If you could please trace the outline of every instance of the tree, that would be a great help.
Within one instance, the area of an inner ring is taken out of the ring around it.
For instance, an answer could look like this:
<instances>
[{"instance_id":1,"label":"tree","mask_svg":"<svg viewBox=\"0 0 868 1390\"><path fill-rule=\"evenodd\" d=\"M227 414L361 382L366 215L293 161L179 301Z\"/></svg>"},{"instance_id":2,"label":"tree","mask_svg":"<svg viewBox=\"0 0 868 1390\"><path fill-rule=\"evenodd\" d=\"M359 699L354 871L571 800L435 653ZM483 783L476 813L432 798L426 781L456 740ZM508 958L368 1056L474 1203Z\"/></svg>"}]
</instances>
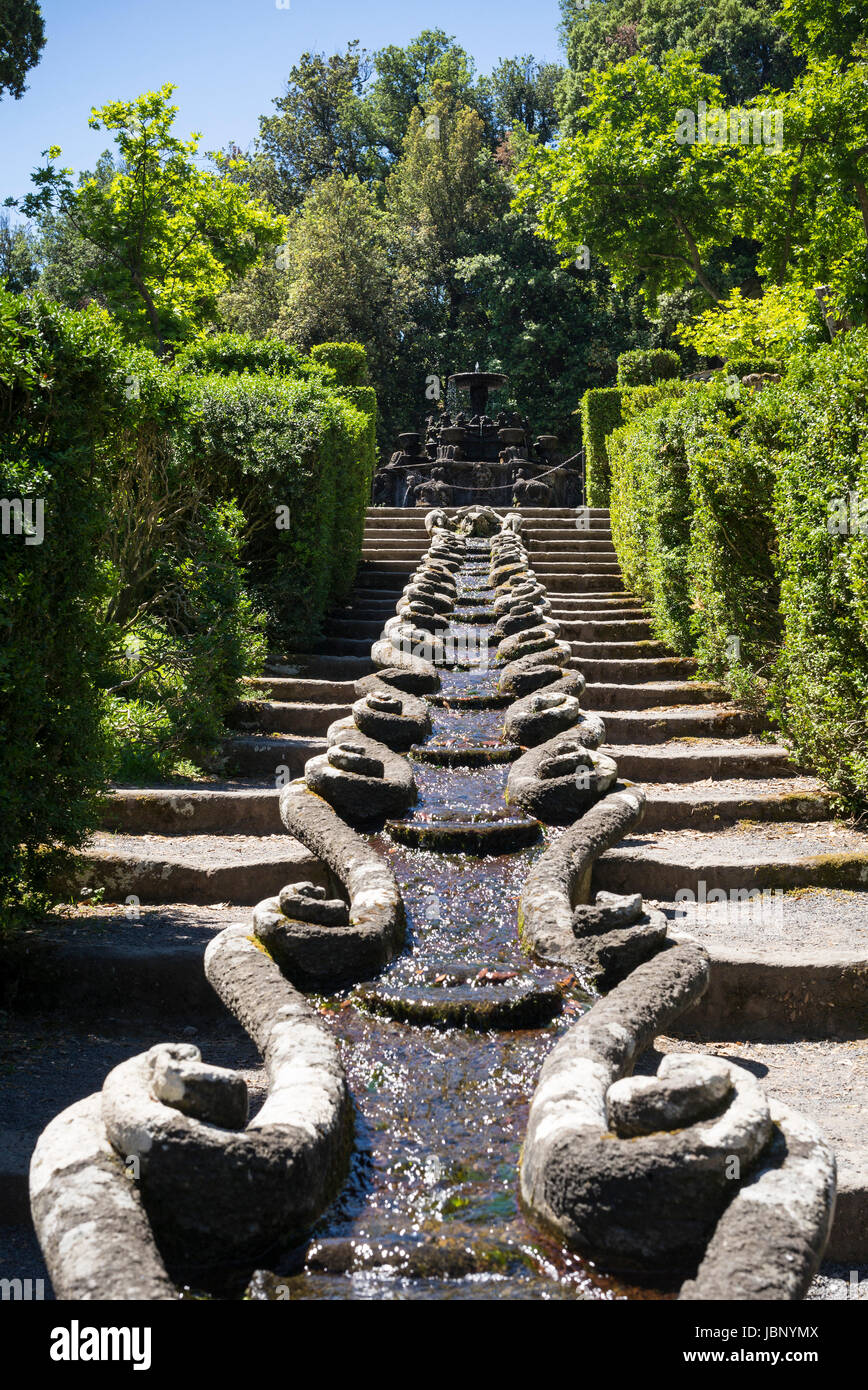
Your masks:
<instances>
[{"instance_id":1,"label":"tree","mask_svg":"<svg viewBox=\"0 0 868 1390\"><path fill-rule=\"evenodd\" d=\"M416 108L412 114L401 156L387 182L387 205L400 231L405 258L428 284L436 305L444 309L443 332L448 341L457 324L463 293L462 281L453 268L457 258L476 249L473 239L490 226L509 201L486 142L485 123L475 111L460 102L448 83L435 81L426 110Z\"/></svg>"},{"instance_id":2,"label":"tree","mask_svg":"<svg viewBox=\"0 0 868 1390\"><path fill-rule=\"evenodd\" d=\"M406 268L395 262L394 235L388 216L379 206L373 192L355 176L345 177L336 171L314 185L301 210L292 218L281 260L285 277L275 334L307 350L316 343L327 341L363 342L373 376L382 379L392 364L403 331L411 326L407 307L413 284Z\"/></svg>"},{"instance_id":3,"label":"tree","mask_svg":"<svg viewBox=\"0 0 868 1390\"><path fill-rule=\"evenodd\" d=\"M391 44L374 54L376 77L370 89L370 102L380 137L392 161L400 156L414 110L424 107L431 101L435 82L448 83L456 101L477 111L485 122L489 117L487 97L474 86L474 62L464 49L441 29L424 31L404 49Z\"/></svg>"},{"instance_id":4,"label":"tree","mask_svg":"<svg viewBox=\"0 0 868 1390\"><path fill-rule=\"evenodd\" d=\"M45 44L44 24L40 5L34 0L0 0L0 98L5 91L10 93L14 99L20 99L26 89L24 78L27 72L38 63Z\"/></svg>"},{"instance_id":5,"label":"tree","mask_svg":"<svg viewBox=\"0 0 868 1390\"><path fill-rule=\"evenodd\" d=\"M868 64L862 59L842 68L836 59L812 60L791 92L764 99L781 107L785 135L780 152L769 160L756 147L745 153L741 205L743 226L763 245L759 266L761 273L777 286L793 280L809 291L820 283L831 285L840 309L861 320L868 312Z\"/></svg>"},{"instance_id":6,"label":"tree","mask_svg":"<svg viewBox=\"0 0 868 1390\"><path fill-rule=\"evenodd\" d=\"M570 260L583 245L609 265L616 287L623 288L643 276L643 289L652 303L663 293L687 285L695 277L712 302L720 299L721 289L710 277L710 259L715 250L731 243L740 147L678 140L678 111L696 111L701 100L711 109L721 108L722 95L718 79L702 71L694 55L666 54L659 69L644 57L634 57L614 67L588 76L588 99L582 114L582 132L562 141L557 149L532 148L517 172L520 206L535 205L541 229Z\"/></svg>"},{"instance_id":7,"label":"tree","mask_svg":"<svg viewBox=\"0 0 868 1390\"><path fill-rule=\"evenodd\" d=\"M336 171L346 177L370 178L383 175L385 162L379 150L380 142L373 115L363 95L371 72L370 58L353 40L344 53L329 56L305 53L291 70L285 94L275 99L276 114L260 118L260 134L253 169L258 187L279 211L287 212L298 207L314 183Z\"/></svg>"},{"instance_id":8,"label":"tree","mask_svg":"<svg viewBox=\"0 0 868 1390\"><path fill-rule=\"evenodd\" d=\"M280 242L284 221L252 198L246 184L201 170L196 163L200 136L182 142L171 131L177 108L168 104L174 87L168 83L157 92L147 93L130 102L115 101L91 112L91 129L116 131L117 153L113 162L102 162L101 172L74 189L69 171L55 166L61 149L47 150L48 164L34 174L35 191L22 201L24 212L56 227L58 220L79 237L84 251L78 297L95 297L107 306L131 337L147 340L163 355L169 341L184 340L217 316L217 296L231 281L255 263L264 248Z\"/></svg>"},{"instance_id":9,"label":"tree","mask_svg":"<svg viewBox=\"0 0 868 1390\"><path fill-rule=\"evenodd\" d=\"M37 282L39 275L37 260L38 255L34 237L28 226L11 226L8 216L1 216L0 221L0 281L6 291L15 294L23 293Z\"/></svg>"},{"instance_id":10,"label":"tree","mask_svg":"<svg viewBox=\"0 0 868 1390\"><path fill-rule=\"evenodd\" d=\"M833 58L846 61L850 60L859 44L864 39L868 25L868 7L865 0L783 0L779 21L788 34L796 52L822 59Z\"/></svg>"},{"instance_id":11,"label":"tree","mask_svg":"<svg viewBox=\"0 0 868 1390\"><path fill-rule=\"evenodd\" d=\"M556 103L556 89L564 74L563 68L557 63L538 63L530 54L519 57L501 60L489 76L481 79L479 88L490 94L497 131L501 136L517 125L538 136L543 145L555 136L559 124Z\"/></svg>"},{"instance_id":12,"label":"tree","mask_svg":"<svg viewBox=\"0 0 868 1390\"><path fill-rule=\"evenodd\" d=\"M558 94L565 132L575 134L589 73L640 55L660 67L666 53L690 51L699 54L703 70L719 77L723 95L729 103L742 103L769 85L787 90L802 67L778 18L779 0L749 0L736 4L729 0L618 0L561 0L569 68Z\"/></svg>"},{"instance_id":13,"label":"tree","mask_svg":"<svg viewBox=\"0 0 868 1390\"><path fill-rule=\"evenodd\" d=\"M636 288L617 294L604 267L596 258L585 268L561 265L555 248L537 236L531 215L512 209L497 219L484 238L484 245L474 254L458 260L455 269L464 286L464 308L455 340L455 357L464 367L478 361L488 369L504 371L509 377L509 393L517 409L531 418L536 429L557 434L570 443L577 441L576 406L584 390L614 382L618 353L648 342L649 329Z\"/></svg>"}]
</instances>

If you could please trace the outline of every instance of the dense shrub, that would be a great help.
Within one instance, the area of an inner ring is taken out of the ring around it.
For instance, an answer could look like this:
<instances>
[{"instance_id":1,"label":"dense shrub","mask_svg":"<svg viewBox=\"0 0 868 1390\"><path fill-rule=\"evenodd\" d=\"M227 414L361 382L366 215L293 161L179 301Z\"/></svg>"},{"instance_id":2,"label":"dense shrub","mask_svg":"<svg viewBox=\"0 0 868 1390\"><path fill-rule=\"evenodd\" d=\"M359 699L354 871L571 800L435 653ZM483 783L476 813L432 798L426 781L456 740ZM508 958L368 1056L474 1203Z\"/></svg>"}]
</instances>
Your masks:
<instances>
[{"instance_id":1,"label":"dense shrub","mask_svg":"<svg viewBox=\"0 0 868 1390\"><path fill-rule=\"evenodd\" d=\"M621 392L618 387L591 389L583 395L580 408L583 441L585 450L585 487L587 504L592 507L607 507L609 503L610 470L606 444L607 436L622 423L621 402Z\"/></svg>"},{"instance_id":2,"label":"dense shrub","mask_svg":"<svg viewBox=\"0 0 868 1390\"><path fill-rule=\"evenodd\" d=\"M687 395L696 390L697 383L688 380L673 379L652 384L626 388L621 391L621 412L623 421L627 422L640 412L663 401L670 401L682 396Z\"/></svg>"},{"instance_id":3,"label":"dense shrub","mask_svg":"<svg viewBox=\"0 0 868 1390\"><path fill-rule=\"evenodd\" d=\"M175 359L175 367L181 372L220 373L260 372L298 377L321 376L332 376L326 362L315 364L296 347L275 338L257 339L246 334L226 332L202 335L184 348Z\"/></svg>"},{"instance_id":4,"label":"dense shrub","mask_svg":"<svg viewBox=\"0 0 868 1390\"><path fill-rule=\"evenodd\" d=\"M868 330L863 328L837 337L833 343L791 365L785 382L760 394L765 414L774 418L778 448L774 505L784 638L775 675L775 707L803 762L816 769L849 807L863 809L868 801Z\"/></svg>"},{"instance_id":5,"label":"dense shrub","mask_svg":"<svg viewBox=\"0 0 868 1390\"><path fill-rule=\"evenodd\" d=\"M690 539L690 496L685 435L697 403L692 399L683 402L659 401L609 436L608 449L611 462L611 520L613 537L627 588L643 597L650 607L656 636L684 655L693 650L690 623L691 601L687 577L687 561Z\"/></svg>"},{"instance_id":6,"label":"dense shrub","mask_svg":"<svg viewBox=\"0 0 868 1390\"><path fill-rule=\"evenodd\" d=\"M374 459L371 418L337 390L315 379L308 381L258 374L223 375L183 379L184 420L175 443L186 472L215 498L235 497L244 517L242 554L252 594L267 616L271 642L302 651L318 634L327 603L345 592L354 575Z\"/></svg>"},{"instance_id":7,"label":"dense shrub","mask_svg":"<svg viewBox=\"0 0 868 1390\"><path fill-rule=\"evenodd\" d=\"M656 382L678 377L682 370L682 362L677 352L665 349L636 349L618 355L617 364L617 385L624 387L632 387L652 385Z\"/></svg>"},{"instance_id":8,"label":"dense shrub","mask_svg":"<svg viewBox=\"0 0 868 1390\"><path fill-rule=\"evenodd\" d=\"M803 765L816 769L848 808L863 810L868 802L868 329L856 329L818 350L792 358L784 381L732 399L722 378L634 413L610 439L613 535L628 585L649 600L655 634L698 658L700 676L723 678L734 692L772 710Z\"/></svg>"},{"instance_id":9,"label":"dense shrub","mask_svg":"<svg viewBox=\"0 0 868 1390\"><path fill-rule=\"evenodd\" d=\"M225 711L238 699L240 677L260 668L265 655L264 616L256 610L245 589L240 557L243 516L232 502L214 505L200 504L191 511L188 525L152 556L153 572L150 599L123 629L115 628L111 668L112 682L107 693L107 722L114 735L110 771L116 781L136 781L165 777L186 764L214 763L219 756Z\"/></svg>"},{"instance_id":10,"label":"dense shrub","mask_svg":"<svg viewBox=\"0 0 868 1390\"><path fill-rule=\"evenodd\" d=\"M723 371L725 375L733 374L741 378L748 374L759 373L784 374L785 365L781 360L765 357L758 353L754 356L741 356L727 360Z\"/></svg>"},{"instance_id":11,"label":"dense shrub","mask_svg":"<svg viewBox=\"0 0 868 1390\"><path fill-rule=\"evenodd\" d=\"M367 355L364 347L358 343L336 343L330 342L313 346L310 355L314 363L326 365L334 370L337 382L343 386L356 387L367 385L369 379Z\"/></svg>"},{"instance_id":12,"label":"dense shrub","mask_svg":"<svg viewBox=\"0 0 868 1390\"><path fill-rule=\"evenodd\" d=\"M334 566L331 590L331 596L336 602L348 596L354 583L355 571L363 540L366 508L370 500L372 480L377 458L377 436L378 416L376 390L370 386L340 386L335 390L365 415L367 421L360 452L349 474L344 474L338 483L338 500L332 544Z\"/></svg>"},{"instance_id":13,"label":"dense shrub","mask_svg":"<svg viewBox=\"0 0 868 1390\"><path fill-rule=\"evenodd\" d=\"M240 694L242 675L260 667L265 651L265 616L274 638L299 646L316 634L327 604L352 582L374 462L375 399L361 385L336 386L330 366L298 363L293 350L238 341L194 348L185 367L123 344L106 313L93 306L79 313L0 291L0 782L0 920L8 920L13 906L35 907L46 900L61 864L93 826L96 795L110 777L139 780L206 765L217 753L226 712ZM30 545L21 525L21 500L35 503L36 532Z\"/></svg>"},{"instance_id":14,"label":"dense shrub","mask_svg":"<svg viewBox=\"0 0 868 1390\"><path fill-rule=\"evenodd\" d=\"M41 543L27 544L25 534L14 535L14 515L5 513L0 545L0 923L7 924L13 906L38 906L66 849L79 845L90 827L94 793L105 775L100 696L106 648L99 612L108 577L99 559L98 541L107 500L107 482L98 465L96 444L110 429L123 400L124 360L103 317L94 309L73 317L36 299L13 297L0 290L0 497L8 503L24 497L34 503L34 522L42 502L44 534Z\"/></svg>"}]
</instances>

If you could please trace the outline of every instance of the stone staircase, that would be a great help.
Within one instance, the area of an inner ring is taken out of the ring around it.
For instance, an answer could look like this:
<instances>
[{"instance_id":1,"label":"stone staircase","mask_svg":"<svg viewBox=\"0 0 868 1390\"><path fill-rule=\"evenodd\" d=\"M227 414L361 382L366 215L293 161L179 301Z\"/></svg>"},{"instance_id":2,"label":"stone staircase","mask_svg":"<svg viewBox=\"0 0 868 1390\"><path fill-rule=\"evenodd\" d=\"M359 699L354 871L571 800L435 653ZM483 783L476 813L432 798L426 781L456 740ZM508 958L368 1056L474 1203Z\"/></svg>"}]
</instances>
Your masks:
<instances>
[{"instance_id":1,"label":"stone staircase","mask_svg":"<svg viewBox=\"0 0 868 1390\"><path fill-rule=\"evenodd\" d=\"M106 1061L137 1019L136 1049L177 1033L181 1020L204 1048L241 1048L243 1034L225 1019L203 980L202 952L209 939L253 904L294 880L320 878L318 862L283 830L278 813L278 792L324 744L328 724L349 713L355 680L373 670L369 651L427 545L423 510L370 508L360 564L348 603L330 613L318 651L272 660L234 712L226 779L114 790L105 801L101 827L85 851L82 882L95 906L75 909L63 933L53 924L22 977L18 1003L50 1015L45 1037L63 1030L82 1066L59 1079L48 1048L37 1055L28 1041L17 1066L46 1104L26 1107L9 1122L10 1167L4 1168L6 1221L26 1214L26 1164L34 1137L51 1113L102 1083ZM827 796L817 781L795 768L789 753L716 686L696 680L694 662L675 656L653 638L644 606L624 589L605 510L595 510L581 531L572 510L526 509L523 535L577 668L586 676L585 708L601 712L621 775L646 787L646 815L638 831L598 860L593 887L638 892L668 908L679 889L821 885L831 894L825 965L809 941L802 961L753 951L731 960L709 939L721 985L699 1035L709 1038L853 1037L851 1015L859 1003L865 948L853 966L840 933L856 889L868 886L866 836L831 820ZM855 1145L844 1189L852 1194L848 1228L867 1217L866 1180ZM782 1072L781 1093L798 1099L799 1074L807 1063L802 1055ZM802 1044L816 1050L826 1076L828 1041ZM849 1111L825 1121L845 1135ZM743 1002L733 1034L727 1021L735 999Z\"/></svg>"},{"instance_id":2,"label":"stone staircase","mask_svg":"<svg viewBox=\"0 0 868 1390\"><path fill-rule=\"evenodd\" d=\"M87 851L87 885L118 901L134 894L144 903L212 904L216 898L249 905L309 867L307 855L284 836L276 808L280 785L300 774L308 758L323 750L327 726L349 713L355 680L371 671L370 649L427 546L423 509L368 508L360 566L348 603L329 614L322 643L314 653L270 662L265 674L247 682L249 696L233 712L234 735L225 744L233 779L218 783L188 783L160 789L119 789L107 800L102 829ZM745 819L785 823L825 820L828 801L816 780L799 774L785 748L765 736L753 716L727 702L722 688L696 680L694 662L674 656L654 638L642 602L625 592L605 509L591 510L585 529L578 529L576 513L566 509L526 509L523 531L536 573L549 590L552 612L573 652L572 664L586 676L585 707L603 713L609 740L605 750L616 758L622 777L645 784L649 801L642 836L654 831L656 844L685 829L706 836L703 869L714 875L714 831ZM651 895L638 859L635 887Z\"/></svg>"}]
</instances>

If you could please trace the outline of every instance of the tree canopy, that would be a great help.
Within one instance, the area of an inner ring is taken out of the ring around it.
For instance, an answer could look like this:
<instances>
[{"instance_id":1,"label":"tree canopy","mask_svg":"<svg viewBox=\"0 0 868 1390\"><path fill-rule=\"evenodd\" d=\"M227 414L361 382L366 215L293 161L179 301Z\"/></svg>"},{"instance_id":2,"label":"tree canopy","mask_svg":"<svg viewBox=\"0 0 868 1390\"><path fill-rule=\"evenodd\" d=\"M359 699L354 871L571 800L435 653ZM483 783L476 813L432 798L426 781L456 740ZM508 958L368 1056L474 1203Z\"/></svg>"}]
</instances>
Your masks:
<instances>
[{"instance_id":1,"label":"tree canopy","mask_svg":"<svg viewBox=\"0 0 868 1390\"><path fill-rule=\"evenodd\" d=\"M25 78L28 71L38 63L45 44L44 23L40 5L34 0L0 0L0 98L6 91L15 99L20 99L26 89Z\"/></svg>"}]
</instances>

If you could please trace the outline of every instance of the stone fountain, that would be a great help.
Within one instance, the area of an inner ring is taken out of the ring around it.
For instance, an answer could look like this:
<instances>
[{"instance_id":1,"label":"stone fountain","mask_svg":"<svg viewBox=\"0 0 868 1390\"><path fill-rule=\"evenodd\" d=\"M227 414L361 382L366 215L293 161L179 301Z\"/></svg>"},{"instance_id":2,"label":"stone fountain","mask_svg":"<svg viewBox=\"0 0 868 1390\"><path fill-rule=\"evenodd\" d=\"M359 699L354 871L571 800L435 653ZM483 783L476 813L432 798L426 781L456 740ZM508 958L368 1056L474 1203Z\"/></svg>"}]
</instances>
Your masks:
<instances>
[{"instance_id":1,"label":"stone fountain","mask_svg":"<svg viewBox=\"0 0 868 1390\"><path fill-rule=\"evenodd\" d=\"M425 431L399 434L396 451L374 477L373 504L394 507L447 507L479 504L494 507L575 507L583 500L578 458L564 458L557 436L543 435L534 438L529 421L516 411L501 410L493 417L487 413L489 394L503 389L509 381L504 373L480 371L477 363L476 370L452 374L447 382L456 392L468 395L470 411L443 409L425 419Z\"/></svg>"}]
</instances>

